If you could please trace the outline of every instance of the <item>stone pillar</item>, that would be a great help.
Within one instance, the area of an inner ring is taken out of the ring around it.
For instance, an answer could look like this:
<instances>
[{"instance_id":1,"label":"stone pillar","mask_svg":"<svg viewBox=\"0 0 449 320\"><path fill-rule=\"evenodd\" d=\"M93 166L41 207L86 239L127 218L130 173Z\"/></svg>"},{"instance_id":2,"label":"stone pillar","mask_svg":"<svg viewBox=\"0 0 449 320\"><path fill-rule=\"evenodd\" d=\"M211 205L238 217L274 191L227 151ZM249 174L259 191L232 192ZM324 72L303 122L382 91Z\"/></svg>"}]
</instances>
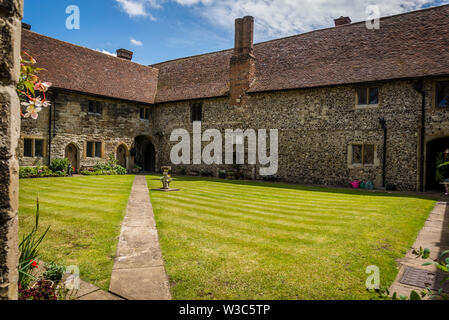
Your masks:
<instances>
[{"instance_id":1,"label":"stone pillar","mask_svg":"<svg viewBox=\"0 0 449 320\"><path fill-rule=\"evenodd\" d=\"M21 23L23 11L23 0L0 0L0 300L9 299L13 300L17 299L18 263L18 194L19 190L18 179L18 162L16 151L20 133L20 104L15 89L18 80L20 69Z\"/></svg>"}]
</instances>

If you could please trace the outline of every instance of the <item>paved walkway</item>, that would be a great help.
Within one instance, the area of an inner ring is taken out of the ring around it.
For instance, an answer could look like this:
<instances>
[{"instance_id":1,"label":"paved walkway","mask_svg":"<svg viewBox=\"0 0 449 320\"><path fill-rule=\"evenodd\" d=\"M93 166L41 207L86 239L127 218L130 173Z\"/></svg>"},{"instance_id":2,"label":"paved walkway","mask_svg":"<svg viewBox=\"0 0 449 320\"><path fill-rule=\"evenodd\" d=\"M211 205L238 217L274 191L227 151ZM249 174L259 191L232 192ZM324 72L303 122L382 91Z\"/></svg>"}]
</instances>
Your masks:
<instances>
[{"instance_id":1,"label":"paved walkway","mask_svg":"<svg viewBox=\"0 0 449 320\"><path fill-rule=\"evenodd\" d=\"M145 176L139 174L135 179L128 203L126 215L122 224L122 228L112 273L110 287L109 291L126 299L133 300L171 300L168 279L165 270L162 255L160 249L157 231Z\"/></svg>"},{"instance_id":2,"label":"paved walkway","mask_svg":"<svg viewBox=\"0 0 449 320\"><path fill-rule=\"evenodd\" d=\"M431 251L430 259L437 259L444 250L449 250L449 204L446 197L445 201L439 201L430 214L423 228L420 232L413 246L414 249L425 248L429 248ZM400 295L409 296L411 291L414 290L419 293L423 290L423 288L404 284L400 281L404 282L403 277L405 272L415 270L421 272L418 270L424 270L433 273L437 273L436 267L432 266L422 266L422 264L430 260L417 259L413 253L411 248L404 258L400 260L400 269L395 281L390 288L391 293L397 292Z\"/></svg>"}]
</instances>

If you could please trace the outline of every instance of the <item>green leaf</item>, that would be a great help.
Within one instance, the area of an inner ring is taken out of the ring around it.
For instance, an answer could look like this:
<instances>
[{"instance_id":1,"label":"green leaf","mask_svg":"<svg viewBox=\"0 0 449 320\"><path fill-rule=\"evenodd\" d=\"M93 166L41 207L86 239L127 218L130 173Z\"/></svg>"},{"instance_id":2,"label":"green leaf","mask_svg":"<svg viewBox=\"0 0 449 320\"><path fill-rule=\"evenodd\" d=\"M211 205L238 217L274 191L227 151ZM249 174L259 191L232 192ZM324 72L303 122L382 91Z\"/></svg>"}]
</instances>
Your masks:
<instances>
[{"instance_id":1,"label":"green leaf","mask_svg":"<svg viewBox=\"0 0 449 320\"><path fill-rule=\"evenodd\" d=\"M34 86L32 83L33 82L27 81L25 81L24 84L29 91L30 91L33 96L35 95Z\"/></svg>"},{"instance_id":2,"label":"green leaf","mask_svg":"<svg viewBox=\"0 0 449 320\"><path fill-rule=\"evenodd\" d=\"M440 260L441 259L446 255L449 254L449 250L445 250L447 251L442 252L440 256Z\"/></svg>"},{"instance_id":3,"label":"green leaf","mask_svg":"<svg viewBox=\"0 0 449 320\"><path fill-rule=\"evenodd\" d=\"M410 300L422 300L420 296L417 292L413 290L410 295Z\"/></svg>"},{"instance_id":4,"label":"green leaf","mask_svg":"<svg viewBox=\"0 0 449 320\"><path fill-rule=\"evenodd\" d=\"M423 266L427 266L432 265L435 263L433 262L427 262L423 264L421 265Z\"/></svg>"},{"instance_id":5,"label":"green leaf","mask_svg":"<svg viewBox=\"0 0 449 320\"><path fill-rule=\"evenodd\" d=\"M448 267L440 264L436 264L436 267L441 270L445 272L448 272Z\"/></svg>"},{"instance_id":6,"label":"green leaf","mask_svg":"<svg viewBox=\"0 0 449 320\"><path fill-rule=\"evenodd\" d=\"M431 252L429 248L425 248L423 252L423 254L422 258L425 259L429 258L430 254L430 252Z\"/></svg>"},{"instance_id":7,"label":"green leaf","mask_svg":"<svg viewBox=\"0 0 449 320\"><path fill-rule=\"evenodd\" d=\"M449 161L446 162L441 164L436 168L441 168L449 165Z\"/></svg>"}]
</instances>

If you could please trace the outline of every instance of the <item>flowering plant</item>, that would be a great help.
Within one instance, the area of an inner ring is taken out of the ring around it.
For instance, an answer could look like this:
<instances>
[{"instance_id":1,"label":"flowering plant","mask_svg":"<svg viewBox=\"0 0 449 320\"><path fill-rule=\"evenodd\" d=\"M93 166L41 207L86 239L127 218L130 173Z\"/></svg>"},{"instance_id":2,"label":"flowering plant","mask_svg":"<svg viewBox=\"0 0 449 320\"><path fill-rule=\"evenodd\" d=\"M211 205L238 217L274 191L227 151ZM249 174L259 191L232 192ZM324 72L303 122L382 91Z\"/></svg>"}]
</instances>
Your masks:
<instances>
[{"instance_id":1,"label":"flowering plant","mask_svg":"<svg viewBox=\"0 0 449 320\"><path fill-rule=\"evenodd\" d=\"M45 280L38 280L31 288L27 288L19 284L19 300L56 300L58 299L52 282Z\"/></svg>"},{"instance_id":2,"label":"flowering plant","mask_svg":"<svg viewBox=\"0 0 449 320\"><path fill-rule=\"evenodd\" d=\"M42 82L40 78L36 74L44 69L35 67L36 61L32 56L25 52L23 52L21 57L20 76L17 88L17 92L22 106L25 107L24 113L21 109L21 115L26 118L30 117L36 120L38 117L38 113L43 109L41 108L50 106L50 102L46 100L46 96L45 94L52 85L50 82ZM25 55L29 60L24 59Z\"/></svg>"}]
</instances>

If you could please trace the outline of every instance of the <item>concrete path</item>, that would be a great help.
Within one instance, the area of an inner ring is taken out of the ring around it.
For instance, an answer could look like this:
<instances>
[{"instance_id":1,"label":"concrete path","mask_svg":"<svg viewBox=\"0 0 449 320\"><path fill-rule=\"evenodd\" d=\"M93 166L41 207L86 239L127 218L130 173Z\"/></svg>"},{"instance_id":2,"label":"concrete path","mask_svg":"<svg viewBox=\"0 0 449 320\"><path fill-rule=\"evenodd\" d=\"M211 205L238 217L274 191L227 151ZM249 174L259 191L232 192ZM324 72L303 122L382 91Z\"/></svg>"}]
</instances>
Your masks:
<instances>
[{"instance_id":1,"label":"concrete path","mask_svg":"<svg viewBox=\"0 0 449 320\"><path fill-rule=\"evenodd\" d=\"M444 250L449 250L449 204L446 197L445 201L439 201L430 214L423 228L420 232L413 246L414 249L425 248L429 248L431 251L430 259L437 259ZM414 290L419 293L423 290L423 288L407 285L400 282L406 270L410 268L429 271L433 273L437 273L436 267L432 266L422 266L422 264L431 260L425 260L418 258L412 253L413 249L412 248L400 262L400 270L394 282L390 288L391 293L397 292L400 295L409 296L412 290Z\"/></svg>"},{"instance_id":2,"label":"concrete path","mask_svg":"<svg viewBox=\"0 0 449 320\"><path fill-rule=\"evenodd\" d=\"M125 300L113 294L102 290L102 289L80 279L80 286L78 290L75 290L71 298L75 300L99 300L103 301L110 300Z\"/></svg>"},{"instance_id":3,"label":"concrete path","mask_svg":"<svg viewBox=\"0 0 449 320\"><path fill-rule=\"evenodd\" d=\"M117 295L130 300L171 300L168 279L164 267L164 263L160 249L157 231L145 176L139 174L135 179L128 203L126 215L122 224L122 228L112 273L109 291Z\"/></svg>"}]
</instances>

